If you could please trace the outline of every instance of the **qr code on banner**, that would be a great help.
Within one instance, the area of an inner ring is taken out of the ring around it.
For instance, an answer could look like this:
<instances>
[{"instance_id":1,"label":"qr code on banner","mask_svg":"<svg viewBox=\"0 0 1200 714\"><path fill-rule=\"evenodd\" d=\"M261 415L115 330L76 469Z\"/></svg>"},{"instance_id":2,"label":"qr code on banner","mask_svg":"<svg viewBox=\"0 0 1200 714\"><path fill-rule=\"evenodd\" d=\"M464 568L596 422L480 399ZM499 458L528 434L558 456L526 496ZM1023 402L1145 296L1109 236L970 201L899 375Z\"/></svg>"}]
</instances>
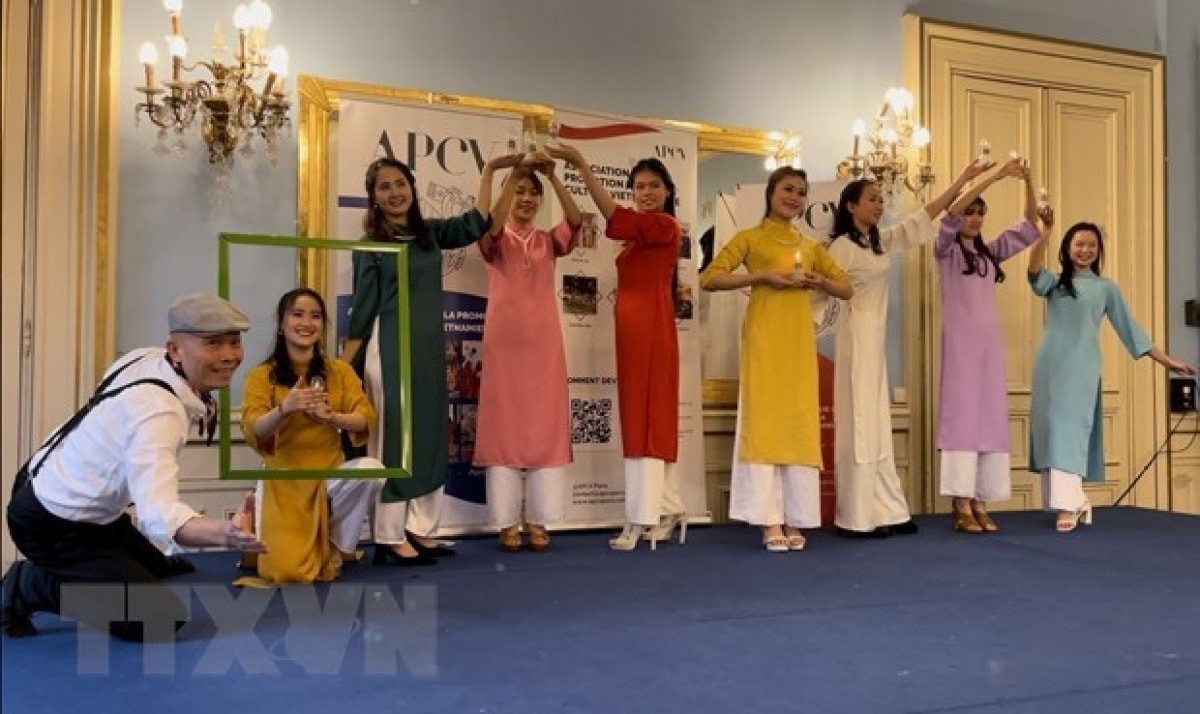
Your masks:
<instances>
[{"instance_id":1,"label":"qr code on banner","mask_svg":"<svg viewBox=\"0 0 1200 714\"><path fill-rule=\"evenodd\" d=\"M611 443L613 434L612 419L612 407L613 401L610 397L602 399L571 399L572 427L572 444L602 444Z\"/></svg>"}]
</instances>

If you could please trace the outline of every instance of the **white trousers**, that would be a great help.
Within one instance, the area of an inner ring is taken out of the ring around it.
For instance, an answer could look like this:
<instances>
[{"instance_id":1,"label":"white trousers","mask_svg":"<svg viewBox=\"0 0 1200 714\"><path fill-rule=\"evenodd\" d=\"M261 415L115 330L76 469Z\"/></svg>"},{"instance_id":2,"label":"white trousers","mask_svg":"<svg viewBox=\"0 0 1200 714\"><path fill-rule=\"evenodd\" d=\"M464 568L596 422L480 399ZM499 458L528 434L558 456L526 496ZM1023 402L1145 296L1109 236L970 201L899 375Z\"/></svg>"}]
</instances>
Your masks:
<instances>
[{"instance_id":1,"label":"white trousers","mask_svg":"<svg viewBox=\"0 0 1200 714\"><path fill-rule=\"evenodd\" d=\"M330 540L342 551L351 553L356 549L362 529L384 483L383 479L327 479L325 482L330 509ZM338 469L363 469L386 468L378 460L368 457L345 461ZM255 532L262 533L262 524L263 482L259 481L255 489Z\"/></svg>"},{"instance_id":2,"label":"white trousers","mask_svg":"<svg viewBox=\"0 0 1200 714\"><path fill-rule=\"evenodd\" d=\"M1081 509L1088 499L1083 487L1083 480L1080 475L1056 469L1041 470L1041 480L1043 499L1043 508L1048 510L1073 512Z\"/></svg>"},{"instance_id":3,"label":"white trousers","mask_svg":"<svg viewBox=\"0 0 1200 714\"><path fill-rule=\"evenodd\" d=\"M668 463L661 459L643 457L624 459L626 521L631 524L647 526L657 524L661 516L682 514L686 512L681 496L678 471L674 462Z\"/></svg>"},{"instance_id":4,"label":"white trousers","mask_svg":"<svg viewBox=\"0 0 1200 714\"><path fill-rule=\"evenodd\" d=\"M836 525L844 529L863 532L873 530L878 527L895 525L906 522L911 518L902 486L894 462L894 457L890 455L880 460L860 463L855 462L852 457L836 461Z\"/></svg>"},{"instance_id":5,"label":"white trousers","mask_svg":"<svg viewBox=\"0 0 1200 714\"><path fill-rule=\"evenodd\" d=\"M942 451L940 461L940 495L960 498L968 498L986 502L1008 500L1011 496L1010 453L1003 452Z\"/></svg>"},{"instance_id":6,"label":"white trousers","mask_svg":"<svg viewBox=\"0 0 1200 714\"><path fill-rule=\"evenodd\" d=\"M486 471L486 484L487 502L494 524L503 529L521 523L521 507L524 500L526 522L538 525L546 525L560 522L563 518L563 504L566 474L565 467L556 467L529 469L526 476L522 470L503 466L487 466Z\"/></svg>"},{"instance_id":7,"label":"white trousers","mask_svg":"<svg viewBox=\"0 0 1200 714\"><path fill-rule=\"evenodd\" d=\"M785 525L796 528L815 528L821 525L819 469L811 466L750 463L739 462L734 465L731 483L730 518L761 526Z\"/></svg>"},{"instance_id":8,"label":"white trousers","mask_svg":"<svg viewBox=\"0 0 1200 714\"><path fill-rule=\"evenodd\" d=\"M353 553L359 541L363 526L385 482L381 477L371 479L327 479L326 486L331 509L330 532L331 541L343 552ZM363 457L350 460L341 465L340 469L384 469L385 465L376 459L368 457Z\"/></svg>"},{"instance_id":9,"label":"white trousers","mask_svg":"<svg viewBox=\"0 0 1200 714\"><path fill-rule=\"evenodd\" d=\"M409 500L387 503L377 502L374 529L374 541L379 544L398 545L406 542L406 530L423 537L433 536L439 522L443 498L444 487L439 487L429 493Z\"/></svg>"}]
</instances>

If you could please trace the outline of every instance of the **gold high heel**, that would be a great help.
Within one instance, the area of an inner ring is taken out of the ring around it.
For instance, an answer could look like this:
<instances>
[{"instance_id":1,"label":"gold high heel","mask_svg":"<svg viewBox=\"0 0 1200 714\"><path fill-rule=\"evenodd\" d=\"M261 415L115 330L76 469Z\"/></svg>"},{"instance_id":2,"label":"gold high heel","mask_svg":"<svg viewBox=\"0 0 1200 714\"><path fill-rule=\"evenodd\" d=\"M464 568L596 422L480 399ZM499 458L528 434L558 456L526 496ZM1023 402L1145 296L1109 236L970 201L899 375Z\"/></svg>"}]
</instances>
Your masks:
<instances>
[{"instance_id":1,"label":"gold high heel","mask_svg":"<svg viewBox=\"0 0 1200 714\"><path fill-rule=\"evenodd\" d=\"M499 534L499 545L502 550L506 552L513 553L520 551L522 544L522 540L519 526L515 525L502 528Z\"/></svg>"},{"instance_id":2,"label":"gold high heel","mask_svg":"<svg viewBox=\"0 0 1200 714\"><path fill-rule=\"evenodd\" d=\"M1058 519L1056 523L1056 531L1060 533L1066 533L1074 531L1080 523L1087 525L1091 525L1093 521L1092 505L1086 501L1083 506L1077 511L1073 512L1060 511L1058 515Z\"/></svg>"},{"instance_id":3,"label":"gold high heel","mask_svg":"<svg viewBox=\"0 0 1200 714\"><path fill-rule=\"evenodd\" d=\"M970 505L973 516L984 532L989 533L996 533L999 529L997 525L983 506L982 501L973 500Z\"/></svg>"},{"instance_id":4,"label":"gold high heel","mask_svg":"<svg viewBox=\"0 0 1200 714\"><path fill-rule=\"evenodd\" d=\"M550 546L550 537L545 527L541 525L533 524L527 524L526 528L529 536L529 549L534 552L541 552L547 550Z\"/></svg>"},{"instance_id":5,"label":"gold high heel","mask_svg":"<svg viewBox=\"0 0 1200 714\"><path fill-rule=\"evenodd\" d=\"M973 512L969 511L961 511L953 510L952 530L970 534L979 534L983 532L984 528L977 520Z\"/></svg>"}]
</instances>

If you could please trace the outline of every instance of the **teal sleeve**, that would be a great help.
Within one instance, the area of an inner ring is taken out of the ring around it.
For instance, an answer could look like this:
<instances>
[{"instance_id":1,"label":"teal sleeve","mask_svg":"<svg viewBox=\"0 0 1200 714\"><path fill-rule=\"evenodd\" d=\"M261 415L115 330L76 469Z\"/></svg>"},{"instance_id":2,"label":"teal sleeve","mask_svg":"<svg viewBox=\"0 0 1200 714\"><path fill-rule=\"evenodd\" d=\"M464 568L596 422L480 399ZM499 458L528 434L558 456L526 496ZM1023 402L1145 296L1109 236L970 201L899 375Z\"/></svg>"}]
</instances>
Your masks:
<instances>
[{"instance_id":1,"label":"teal sleeve","mask_svg":"<svg viewBox=\"0 0 1200 714\"><path fill-rule=\"evenodd\" d=\"M1035 275L1028 275L1028 281L1034 293L1040 296L1045 297L1050 294L1057 284L1057 278L1044 267Z\"/></svg>"},{"instance_id":2,"label":"teal sleeve","mask_svg":"<svg viewBox=\"0 0 1200 714\"><path fill-rule=\"evenodd\" d=\"M1105 280L1105 287L1106 292L1105 311L1111 325L1129 353L1136 358L1140 358L1153 349L1153 343L1136 322L1117 286L1110 281Z\"/></svg>"},{"instance_id":3,"label":"teal sleeve","mask_svg":"<svg viewBox=\"0 0 1200 714\"><path fill-rule=\"evenodd\" d=\"M430 220L428 224L431 236L442 250L461 248L476 242L490 229L491 223L490 218L484 218L478 209L474 208L461 215L445 219Z\"/></svg>"},{"instance_id":4,"label":"teal sleeve","mask_svg":"<svg viewBox=\"0 0 1200 714\"><path fill-rule=\"evenodd\" d=\"M380 311L380 284L379 265L381 254L367 251L354 251L352 256L353 268L353 299L349 319L348 338L364 340L369 334L375 319Z\"/></svg>"}]
</instances>

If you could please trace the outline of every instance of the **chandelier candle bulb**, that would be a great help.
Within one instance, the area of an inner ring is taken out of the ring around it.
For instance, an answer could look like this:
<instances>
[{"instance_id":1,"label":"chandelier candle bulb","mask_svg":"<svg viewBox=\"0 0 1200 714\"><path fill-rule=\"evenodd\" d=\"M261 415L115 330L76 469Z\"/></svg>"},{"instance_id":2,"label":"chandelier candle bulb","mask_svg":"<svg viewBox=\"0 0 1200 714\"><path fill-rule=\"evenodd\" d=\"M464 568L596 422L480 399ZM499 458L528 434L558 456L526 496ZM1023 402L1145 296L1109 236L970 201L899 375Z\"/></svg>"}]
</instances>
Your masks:
<instances>
[{"instance_id":1,"label":"chandelier candle bulb","mask_svg":"<svg viewBox=\"0 0 1200 714\"><path fill-rule=\"evenodd\" d=\"M181 21L182 0L164 0L163 4L165 9L170 13L172 31L172 35L182 36Z\"/></svg>"},{"instance_id":2,"label":"chandelier candle bulb","mask_svg":"<svg viewBox=\"0 0 1200 714\"><path fill-rule=\"evenodd\" d=\"M154 85L154 79L155 65L157 61L157 51L152 42L144 42L141 47L139 53L139 61L144 65L145 75L145 89L153 89Z\"/></svg>"}]
</instances>

